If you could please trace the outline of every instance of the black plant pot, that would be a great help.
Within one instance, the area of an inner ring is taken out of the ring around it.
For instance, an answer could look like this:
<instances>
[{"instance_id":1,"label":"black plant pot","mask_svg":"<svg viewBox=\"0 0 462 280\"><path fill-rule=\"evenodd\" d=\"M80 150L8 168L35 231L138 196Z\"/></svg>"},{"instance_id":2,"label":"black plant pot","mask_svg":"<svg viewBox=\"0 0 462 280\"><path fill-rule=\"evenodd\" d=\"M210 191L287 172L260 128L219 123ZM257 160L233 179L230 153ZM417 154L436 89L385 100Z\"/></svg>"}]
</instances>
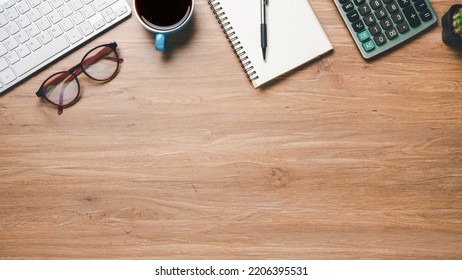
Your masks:
<instances>
[{"instance_id":1,"label":"black plant pot","mask_svg":"<svg viewBox=\"0 0 462 280\"><path fill-rule=\"evenodd\" d=\"M456 47L462 47L462 37L457 35L453 33L453 28L452 24L453 20L453 15L462 9L462 4L457 4L452 6L442 18L442 23L443 35L442 33L443 38L443 42L447 44L448 45Z\"/></svg>"}]
</instances>

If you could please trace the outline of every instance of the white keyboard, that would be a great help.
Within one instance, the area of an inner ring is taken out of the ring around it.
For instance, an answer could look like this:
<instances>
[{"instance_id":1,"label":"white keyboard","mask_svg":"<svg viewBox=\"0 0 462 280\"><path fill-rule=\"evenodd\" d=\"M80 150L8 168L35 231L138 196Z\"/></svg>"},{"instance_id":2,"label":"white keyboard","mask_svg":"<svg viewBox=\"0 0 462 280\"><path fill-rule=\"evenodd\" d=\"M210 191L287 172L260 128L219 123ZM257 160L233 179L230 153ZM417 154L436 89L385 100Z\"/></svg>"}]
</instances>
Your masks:
<instances>
[{"instance_id":1,"label":"white keyboard","mask_svg":"<svg viewBox=\"0 0 462 280\"><path fill-rule=\"evenodd\" d=\"M130 7L125 0L0 0L0 95L30 75L48 64L128 17L132 14Z\"/></svg>"}]
</instances>

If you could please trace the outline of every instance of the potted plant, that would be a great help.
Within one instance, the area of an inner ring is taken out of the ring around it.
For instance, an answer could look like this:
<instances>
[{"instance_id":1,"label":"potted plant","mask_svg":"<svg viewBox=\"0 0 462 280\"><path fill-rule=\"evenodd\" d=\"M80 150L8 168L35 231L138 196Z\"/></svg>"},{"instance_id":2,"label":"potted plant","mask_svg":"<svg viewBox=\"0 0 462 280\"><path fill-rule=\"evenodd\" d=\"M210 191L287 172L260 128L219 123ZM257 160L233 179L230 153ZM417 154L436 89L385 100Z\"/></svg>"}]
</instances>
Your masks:
<instances>
[{"instance_id":1,"label":"potted plant","mask_svg":"<svg viewBox=\"0 0 462 280\"><path fill-rule=\"evenodd\" d=\"M447 13L443 16L442 20L443 36L443 40L446 44L457 47L462 47L462 4L458 4L452 6Z\"/></svg>"}]
</instances>

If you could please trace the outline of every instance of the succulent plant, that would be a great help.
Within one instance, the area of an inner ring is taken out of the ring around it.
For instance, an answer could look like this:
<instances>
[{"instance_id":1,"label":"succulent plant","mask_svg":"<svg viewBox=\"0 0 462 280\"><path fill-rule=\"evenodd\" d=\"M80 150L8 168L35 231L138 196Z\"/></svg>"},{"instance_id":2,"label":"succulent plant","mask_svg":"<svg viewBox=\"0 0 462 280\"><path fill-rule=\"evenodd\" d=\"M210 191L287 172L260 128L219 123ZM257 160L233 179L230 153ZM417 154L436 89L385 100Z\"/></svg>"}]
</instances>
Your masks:
<instances>
[{"instance_id":1,"label":"succulent plant","mask_svg":"<svg viewBox=\"0 0 462 280\"><path fill-rule=\"evenodd\" d=\"M462 7L460 10L455 13L454 14L452 20L454 21L452 22L453 32L454 34L460 37L462 37Z\"/></svg>"}]
</instances>

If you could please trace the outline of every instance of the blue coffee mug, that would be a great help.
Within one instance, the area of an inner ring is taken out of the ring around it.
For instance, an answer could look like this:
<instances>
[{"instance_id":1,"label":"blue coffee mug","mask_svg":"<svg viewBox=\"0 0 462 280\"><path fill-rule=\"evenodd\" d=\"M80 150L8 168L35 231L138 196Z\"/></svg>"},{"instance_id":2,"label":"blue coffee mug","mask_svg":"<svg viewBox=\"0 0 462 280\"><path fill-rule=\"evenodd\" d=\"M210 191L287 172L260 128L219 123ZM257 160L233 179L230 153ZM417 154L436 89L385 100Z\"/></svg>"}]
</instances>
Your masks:
<instances>
[{"instance_id":1,"label":"blue coffee mug","mask_svg":"<svg viewBox=\"0 0 462 280\"><path fill-rule=\"evenodd\" d=\"M145 21L145 17L141 15L144 12L142 10L140 11L142 5L139 5L139 2L144 1L142 0L133 0L133 5L135 8L135 14L138 20L144 28L151 32L155 34L155 46L156 50L160 52L164 52L166 48L166 43L168 35L172 34L179 31L185 27L190 20L192 16L194 8L194 0L191 0L191 4L190 8L182 19L178 23L174 24L172 28L169 27L163 28L160 27ZM143 0L145 1L149 1L151 0Z\"/></svg>"}]
</instances>

